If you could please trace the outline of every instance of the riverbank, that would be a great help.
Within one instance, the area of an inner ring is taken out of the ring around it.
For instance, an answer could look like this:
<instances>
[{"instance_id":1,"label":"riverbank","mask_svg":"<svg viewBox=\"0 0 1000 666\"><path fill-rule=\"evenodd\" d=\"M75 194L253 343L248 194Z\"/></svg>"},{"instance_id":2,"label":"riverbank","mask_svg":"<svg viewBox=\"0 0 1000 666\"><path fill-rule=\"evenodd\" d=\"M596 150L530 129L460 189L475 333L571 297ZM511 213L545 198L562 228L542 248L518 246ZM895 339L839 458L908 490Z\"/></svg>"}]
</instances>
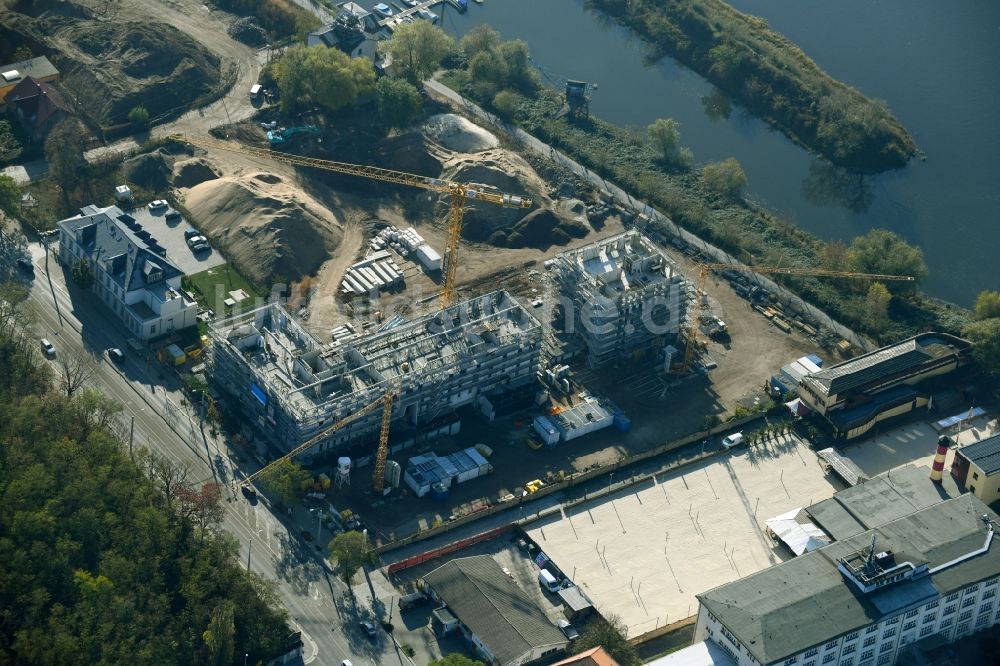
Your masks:
<instances>
[{"instance_id":1,"label":"riverbank","mask_svg":"<svg viewBox=\"0 0 1000 666\"><path fill-rule=\"evenodd\" d=\"M696 170L665 171L650 147L634 133L593 117L577 119L557 116L563 101L552 91L541 88L531 95L508 96L503 115L507 120L665 213L675 224L717 246L739 260L756 264L830 268L831 246L798 227L771 214L768 210L747 199L732 200L720 196L703 184ZM956 306L928 298L918 293L892 299L889 326L879 331L873 330L867 317L865 290L842 280L776 276L776 280L838 320L881 341L897 340L931 328L958 334L968 320L968 312ZM457 69L440 78L443 84L497 112L490 100L478 99L466 71Z\"/></svg>"},{"instance_id":2,"label":"riverbank","mask_svg":"<svg viewBox=\"0 0 1000 666\"><path fill-rule=\"evenodd\" d=\"M655 57L671 56L716 85L720 90L797 143L835 165L861 173L875 173L904 166L915 153L917 145L884 103L865 97L858 90L830 77L795 44L768 28L766 21L740 12L720 0L587 0L586 7L599 12L635 32L654 49Z\"/></svg>"}]
</instances>

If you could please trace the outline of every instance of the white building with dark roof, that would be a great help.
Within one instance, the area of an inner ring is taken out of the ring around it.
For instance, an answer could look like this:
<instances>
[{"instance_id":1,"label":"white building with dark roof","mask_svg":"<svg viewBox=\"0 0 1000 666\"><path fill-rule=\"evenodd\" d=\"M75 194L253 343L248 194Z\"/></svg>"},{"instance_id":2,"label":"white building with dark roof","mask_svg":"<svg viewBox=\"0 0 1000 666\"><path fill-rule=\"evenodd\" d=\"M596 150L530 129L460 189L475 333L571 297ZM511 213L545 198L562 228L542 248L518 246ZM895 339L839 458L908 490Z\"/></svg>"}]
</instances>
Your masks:
<instances>
[{"instance_id":1,"label":"white building with dark roof","mask_svg":"<svg viewBox=\"0 0 1000 666\"><path fill-rule=\"evenodd\" d=\"M473 646L477 653L477 658L492 666L518 666L549 658L564 651L568 640L519 585L516 581L506 575L497 562L488 554L454 559L424 576L424 583L434 601L447 606L463 635Z\"/></svg>"},{"instance_id":2,"label":"white building with dark roof","mask_svg":"<svg viewBox=\"0 0 1000 666\"><path fill-rule=\"evenodd\" d=\"M153 339L196 324L198 305L184 296L181 287L182 271L165 256L165 251L152 238L146 239L131 228L135 222L115 206L101 208L92 205L81 208L81 214L58 222L60 262L70 269L82 259L89 261L94 274L93 292L123 321L131 336L141 340Z\"/></svg>"},{"instance_id":3,"label":"white building with dark roof","mask_svg":"<svg viewBox=\"0 0 1000 666\"><path fill-rule=\"evenodd\" d=\"M836 525L837 542L699 595L700 604L695 640L712 642L727 656L707 663L747 666L878 666L913 663L913 654L925 640L948 643L1000 623L997 595L1000 581L1000 542L995 538L999 517L971 493L948 498L946 490L936 496L922 468L904 468L904 473L876 482L870 493L862 491L869 483L846 491L845 497L814 512L825 526ZM880 513L887 520L871 528L870 524Z\"/></svg>"},{"instance_id":4,"label":"white building with dark roof","mask_svg":"<svg viewBox=\"0 0 1000 666\"><path fill-rule=\"evenodd\" d=\"M995 435L977 442L965 445L956 450L951 469L951 475L957 482L981 499L985 503L992 503L1000 500L1000 435Z\"/></svg>"},{"instance_id":5,"label":"white building with dark roof","mask_svg":"<svg viewBox=\"0 0 1000 666\"><path fill-rule=\"evenodd\" d=\"M927 379L953 371L969 362L971 345L968 341L945 333L928 332L804 376L799 383L799 398L806 407L823 416L829 421L838 437L849 439L863 435L877 423L927 405L930 397L914 386Z\"/></svg>"}]
</instances>

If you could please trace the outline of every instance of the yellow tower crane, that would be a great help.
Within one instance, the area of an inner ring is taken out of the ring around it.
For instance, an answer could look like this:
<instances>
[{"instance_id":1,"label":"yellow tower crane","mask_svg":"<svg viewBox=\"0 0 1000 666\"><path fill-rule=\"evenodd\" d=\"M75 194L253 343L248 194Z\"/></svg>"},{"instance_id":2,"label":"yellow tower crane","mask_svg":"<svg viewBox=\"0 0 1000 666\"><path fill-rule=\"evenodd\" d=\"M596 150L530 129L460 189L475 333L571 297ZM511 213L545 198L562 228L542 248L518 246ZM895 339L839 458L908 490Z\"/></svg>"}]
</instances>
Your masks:
<instances>
[{"instance_id":1,"label":"yellow tower crane","mask_svg":"<svg viewBox=\"0 0 1000 666\"><path fill-rule=\"evenodd\" d=\"M446 307L452 303L455 295L455 273L457 266L457 250L463 223L464 208L467 201L485 202L508 208L526 209L531 207L532 199L522 196L499 192L485 185L443 180L384 168L333 161L285 153L207 138L182 135L171 135L170 140L196 145L206 149L222 150L299 166L304 166L386 182L414 187L449 195L448 232L442 266L443 284L441 297L442 305Z\"/></svg>"},{"instance_id":2,"label":"yellow tower crane","mask_svg":"<svg viewBox=\"0 0 1000 666\"><path fill-rule=\"evenodd\" d=\"M384 468L388 450L388 438L390 426L392 406L395 395L395 391L389 390L379 398L333 424L286 454L268 464L236 483L241 488L249 487L254 480L267 476L274 468L311 448L338 430L356 420L376 410L380 405L383 409L379 445L373 482L376 491L381 492L384 486Z\"/></svg>"},{"instance_id":3,"label":"yellow tower crane","mask_svg":"<svg viewBox=\"0 0 1000 666\"><path fill-rule=\"evenodd\" d=\"M713 270L728 270L740 272L753 272L761 274L775 274L795 276L812 276L857 279L865 279L879 281L914 281L913 276L895 275L888 275L854 272L817 269L773 266L769 267L752 266L741 264L717 263L698 263L698 278L696 300L703 291L708 273ZM699 319L696 313L692 312L685 342L685 351L682 362L673 369L678 375L687 373L693 359L696 344Z\"/></svg>"}]
</instances>

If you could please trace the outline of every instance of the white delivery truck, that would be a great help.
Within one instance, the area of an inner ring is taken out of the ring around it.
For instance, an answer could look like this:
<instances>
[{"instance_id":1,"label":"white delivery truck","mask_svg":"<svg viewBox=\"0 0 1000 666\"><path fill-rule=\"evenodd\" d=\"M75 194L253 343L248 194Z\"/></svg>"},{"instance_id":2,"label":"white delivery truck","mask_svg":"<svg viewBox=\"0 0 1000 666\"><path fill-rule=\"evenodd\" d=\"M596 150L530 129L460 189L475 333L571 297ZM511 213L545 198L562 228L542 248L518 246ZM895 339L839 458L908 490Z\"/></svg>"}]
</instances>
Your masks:
<instances>
[{"instance_id":1,"label":"white delivery truck","mask_svg":"<svg viewBox=\"0 0 1000 666\"><path fill-rule=\"evenodd\" d=\"M554 593L558 592L560 588L560 583L547 569L542 569L539 571L538 578L539 582L542 587L549 592Z\"/></svg>"}]
</instances>

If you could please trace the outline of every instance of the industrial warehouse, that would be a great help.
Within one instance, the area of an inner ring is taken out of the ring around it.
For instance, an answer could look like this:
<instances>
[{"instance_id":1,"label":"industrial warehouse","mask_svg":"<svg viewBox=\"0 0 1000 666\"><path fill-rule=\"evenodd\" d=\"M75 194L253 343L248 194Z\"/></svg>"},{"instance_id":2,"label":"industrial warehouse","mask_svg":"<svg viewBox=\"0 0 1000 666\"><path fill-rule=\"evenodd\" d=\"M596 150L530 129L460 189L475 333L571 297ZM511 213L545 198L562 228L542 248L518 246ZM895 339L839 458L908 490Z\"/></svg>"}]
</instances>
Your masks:
<instances>
[{"instance_id":1,"label":"industrial warehouse","mask_svg":"<svg viewBox=\"0 0 1000 666\"><path fill-rule=\"evenodd\" d=\"M273 303L210 326L212 346L208 370L221 388L234 397L256 426L282 451L287 451L374 402L390 390L397 394L391 420L394 432L412 432L429 425L463 405L485 401L533 383L539 368L542 332L536 319L507 293L499 290L385 330L324 344L312 337L280 305ZM334 452L376 433L382 420L381 411L352 421L309 449L310 456Z\"/></svg>"}]
</instances>

